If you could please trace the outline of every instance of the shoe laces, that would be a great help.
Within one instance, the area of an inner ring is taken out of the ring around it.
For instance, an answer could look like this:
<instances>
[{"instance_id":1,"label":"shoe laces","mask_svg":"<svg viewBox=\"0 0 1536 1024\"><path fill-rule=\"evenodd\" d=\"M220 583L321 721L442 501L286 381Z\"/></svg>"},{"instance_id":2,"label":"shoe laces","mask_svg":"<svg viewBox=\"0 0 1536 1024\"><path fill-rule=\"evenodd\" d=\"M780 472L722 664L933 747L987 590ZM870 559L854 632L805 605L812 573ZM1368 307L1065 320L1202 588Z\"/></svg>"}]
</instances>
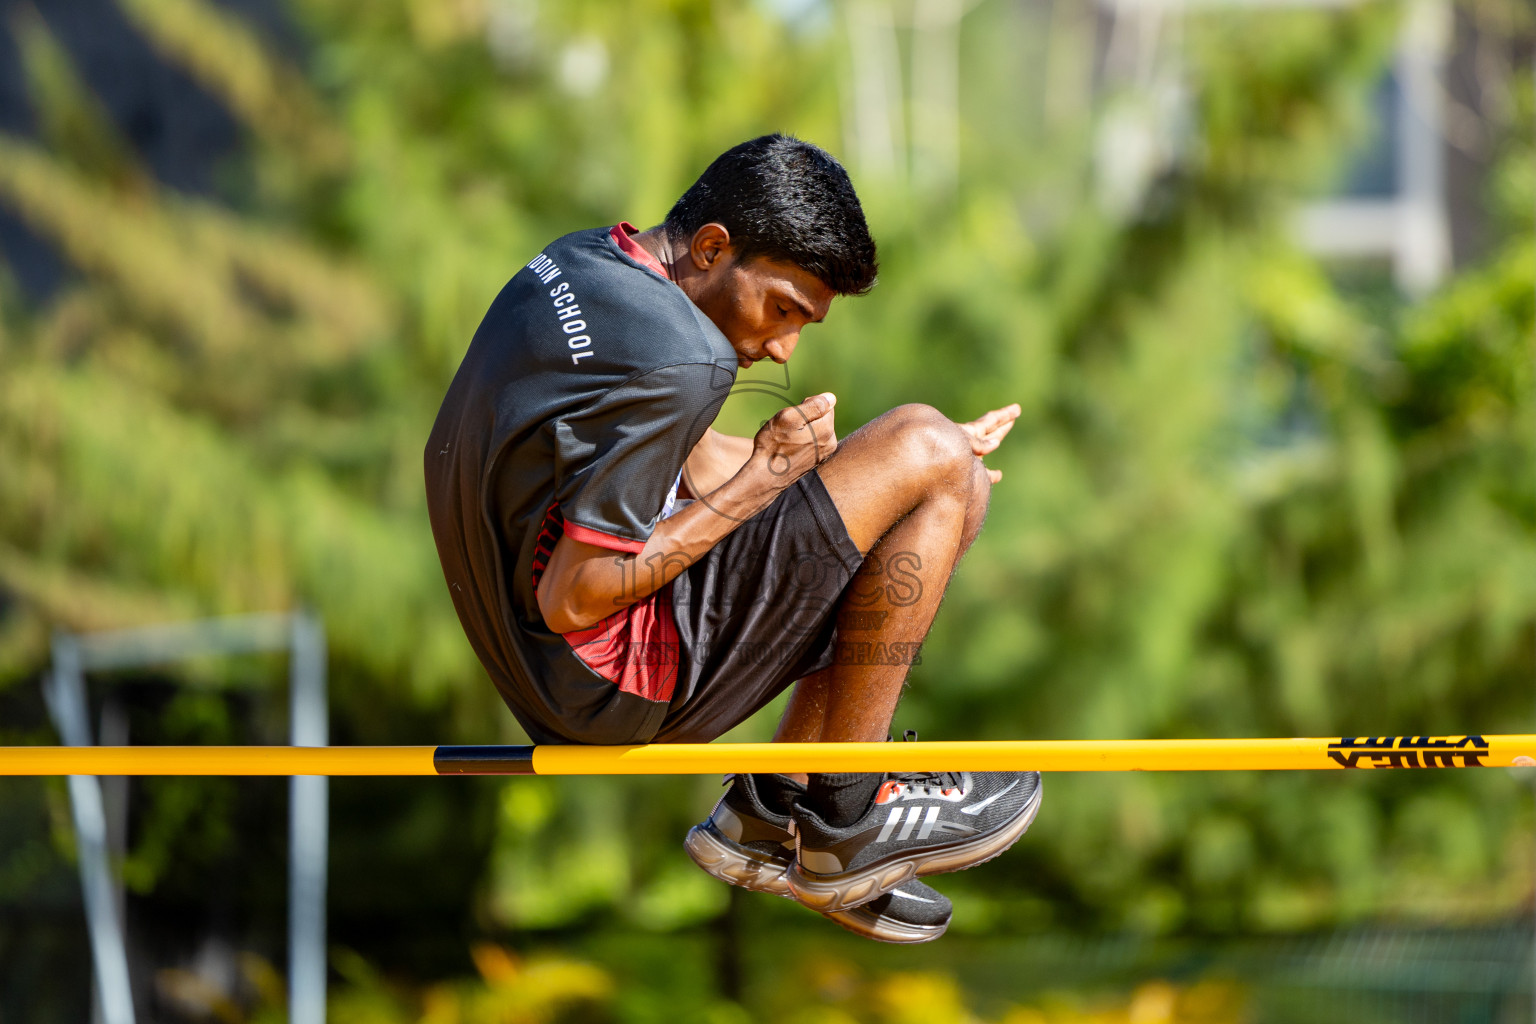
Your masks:
<instances>
[{"instance_id":1,"label":"shoe laces","mask_svg":"<svg viewBox=\"0 0 1536 1024\"><path fill-rule=\"evenodd\" d=\"M962 786L961 773L950 771L933 772L893 773L891 778L915 790L920 790L926 795L937 789L942 793L952 789L957 790ZM905 730L903 737L905 742L916 742L918 735L917 730Z\"/></svg>"}]
</instances>

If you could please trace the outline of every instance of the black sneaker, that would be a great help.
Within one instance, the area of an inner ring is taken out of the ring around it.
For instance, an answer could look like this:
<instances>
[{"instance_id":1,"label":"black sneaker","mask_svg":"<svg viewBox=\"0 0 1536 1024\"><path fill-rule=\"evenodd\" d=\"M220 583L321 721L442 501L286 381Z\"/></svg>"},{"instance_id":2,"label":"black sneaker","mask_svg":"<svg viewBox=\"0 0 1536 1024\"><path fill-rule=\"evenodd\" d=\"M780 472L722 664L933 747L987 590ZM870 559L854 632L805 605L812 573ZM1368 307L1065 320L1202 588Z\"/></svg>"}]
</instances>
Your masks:
<instances>
[{"instance_id":1,"label":"black sneaker","mask_svg":"<svg viewBox=\"0 0 1536 1024\"><path fill-rule=\"evenodd\" d=\"M952 904L947 898L922 882L915 879L886 894L852 909L823 915L853 933L883 942L907 944L932 941L942 935L948 926L952 912Z\"/></svg>"},{"instance_id":2,"label":"black sneaker","mask_svg":"<svg viewBox=\"0 0 1536 1024\"><path fill-rule=\"evenodd\" d=\"M849 910L882 897L918 877L972 867L998 856L1016 841L1034 820L1042 797L1039 772L963 772L888 774L862 818L845 827L830 826L801 800L795 802L796 859L786 878L795 898L810 908L829 914Z\"/></svg>"},{"instance_id":3,"label":"black sneaker","mask_svg":"<svg viewBox=\"0 0 1536 1024\"><path fill-rule=\"evenodd\" d=\"M764 805L751 775L736 775L709 818L689 831L684 844L689 856L707 873L730 884L795 899L786 877L795 856L790 816L775 813ZM850 931L865 937L891 943L919 943L938 938L946 930L953 909L949 899L915 879L895 891L857 908L823 915Z\"/></svg>"},{"instance_id":4,"label":"black sneaker","mask_svg":"<svg viewBox=\"0 0 1536 1024\"><path fill-rule=\"evenodd\" d=\"M685 850L700 868L722 881L751 890L793 898L785 878L794 858L794 845L789 816L772 811L763 804L752 775L740 774L728 778L730 785L707 820L691 828L684 842Z\"/></svg>"}]
</instances>

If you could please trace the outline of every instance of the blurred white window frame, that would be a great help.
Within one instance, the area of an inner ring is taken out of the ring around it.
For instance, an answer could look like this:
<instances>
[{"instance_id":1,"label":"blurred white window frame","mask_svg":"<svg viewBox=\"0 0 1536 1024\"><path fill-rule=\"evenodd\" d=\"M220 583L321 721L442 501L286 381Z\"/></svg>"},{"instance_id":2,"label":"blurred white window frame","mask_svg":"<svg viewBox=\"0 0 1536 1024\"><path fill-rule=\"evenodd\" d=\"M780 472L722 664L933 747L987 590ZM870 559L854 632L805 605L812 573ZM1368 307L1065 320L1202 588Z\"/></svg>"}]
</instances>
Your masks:
<instances>
[{"instance_id":1,"label":"blurred white window frame","mask_svg":"<svg viewBox=\"0 0 1536 1024\"><path fill-rule=\"evenodd\" d=\"M1449 219L1445 191L1444 121L1445 117L1443 70L1452 32L1452 15L1448 0L1408 0L1393 68L1401 97L1396 109L1395 195L1383 197L1337 197L1304 204L1295 214L1293 228L1303 247L1320 256L1353 259L1385 259L1390 262L1397 287L1411 295L1425 294L1442 282L1451 270ZM1359 0L1100 0L1101 7L1118 23L1122 19L1155 19L1188 11L1233 10L1288 7L1323 8L1354 6Z\"/></svg>"}]
</instances>

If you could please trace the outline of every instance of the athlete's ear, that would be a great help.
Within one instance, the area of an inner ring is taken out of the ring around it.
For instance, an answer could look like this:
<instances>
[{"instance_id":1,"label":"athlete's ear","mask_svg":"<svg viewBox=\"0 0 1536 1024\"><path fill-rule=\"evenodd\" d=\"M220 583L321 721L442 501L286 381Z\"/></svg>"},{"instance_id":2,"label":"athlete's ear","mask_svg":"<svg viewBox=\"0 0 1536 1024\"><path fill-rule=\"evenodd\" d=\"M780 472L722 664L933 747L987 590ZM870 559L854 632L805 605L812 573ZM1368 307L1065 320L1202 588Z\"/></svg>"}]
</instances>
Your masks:
<instances>
[{"instance_id":1,"label":"athlete's ear","mask_svg":"<svg viewBox=\"0 0 1536 1024\"><path fill-rule=\"evenodd\" d=\"M722 223L712 222L700 227L691 239L690 256L693 263L698 270L707 271L721 264L728 259L731 238L729 232Z\"/></svg>"}]
</instances>

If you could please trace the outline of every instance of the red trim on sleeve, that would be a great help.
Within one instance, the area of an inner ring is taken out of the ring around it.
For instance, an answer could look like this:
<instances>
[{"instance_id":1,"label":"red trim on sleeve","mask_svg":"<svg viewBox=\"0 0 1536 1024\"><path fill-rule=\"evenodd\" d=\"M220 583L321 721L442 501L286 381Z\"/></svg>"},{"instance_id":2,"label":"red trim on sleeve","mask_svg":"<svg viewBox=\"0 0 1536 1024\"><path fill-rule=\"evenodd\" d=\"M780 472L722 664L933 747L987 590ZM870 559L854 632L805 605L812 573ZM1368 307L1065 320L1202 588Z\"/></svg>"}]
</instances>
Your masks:
<instances>
[{"instance_id":1,"label":"red trim on sleeve","mask_svg":"<svg viewBox=\"0 0 1536 1024\"><path fill-rule=\"evenodd\" d=\"M564 525L564 534L580 542L608 549L638 554L644 547L644 542L619 537L573 523L567 521Z\"/></svg>"},{"instance_id":2,"label":"red trim on sleeve","mask_svg":"<svg viewBox=\"0 0 1536 1024\"><path fill-rule=\"evenodd\" d=\"M638 233L638 229L631 223L625 221L611 228L610 235L622 252L641 265L662 277L670 280L663 265L647 250L633 240L631 236Z\"/></svg>"}]
</instances>

